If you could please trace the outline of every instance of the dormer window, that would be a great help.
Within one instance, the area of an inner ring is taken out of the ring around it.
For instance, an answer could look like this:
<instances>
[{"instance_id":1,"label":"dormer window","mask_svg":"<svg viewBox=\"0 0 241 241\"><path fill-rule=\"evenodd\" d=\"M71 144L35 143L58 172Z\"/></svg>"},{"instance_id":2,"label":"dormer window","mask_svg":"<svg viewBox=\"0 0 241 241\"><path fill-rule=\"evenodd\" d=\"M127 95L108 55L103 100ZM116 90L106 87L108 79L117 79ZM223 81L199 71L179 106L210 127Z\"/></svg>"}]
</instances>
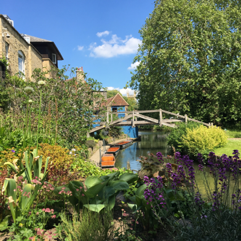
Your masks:
<instances>
[{"instance_id":1,"label":"dormer window","mask_svg":"<svg viewBox=\"0 0 241 241\"><path fill-rule=\"evenodd\" d=\"M53 54L52 52L52 61L55 65L57 63L56 60L56 54Z\"/></svg>"}]
</instances>

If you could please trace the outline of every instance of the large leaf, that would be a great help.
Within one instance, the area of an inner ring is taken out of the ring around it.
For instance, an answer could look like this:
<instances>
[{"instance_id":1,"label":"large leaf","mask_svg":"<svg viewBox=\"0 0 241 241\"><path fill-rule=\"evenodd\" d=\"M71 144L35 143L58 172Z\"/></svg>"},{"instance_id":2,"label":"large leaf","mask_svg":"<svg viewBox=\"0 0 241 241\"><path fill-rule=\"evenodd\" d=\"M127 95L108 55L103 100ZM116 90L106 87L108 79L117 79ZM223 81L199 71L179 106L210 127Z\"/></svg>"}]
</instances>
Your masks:
<instances>
[{"instance_id":1,"label":"large leaf","mask_svg":"<svg viewBox=\"0 0 241 241\"><path fill-rule=\"evenodd\" d=\"M106 206L103 204L85 204L84 207L85 207L91 211L93 211L98 213Z\"/></svg>"},{"instance_id":2,"label":"large leaf","mask_svg":"<svg viewBox=\"0 0 241 241\"><path fill-rule=\"evenodd\" d=\"M120 176L119 180L122 180L130 184L131 183L132 183L138 179L138 175L137 174L129 173L124 173L124 174Z\"/></svg>"},{"instance_id":3,"label":"large leaf","mask_svg":"<svg viewBox=\"0 0 241 241\"><path fill-rule=\"evenodd\" d=\"M8 165L13 171L17 173L17 169L16 168L13 164L9 162L5 162L4 165Z\"/></svg>"},{"instance_id":4,"label":"large leaf","mask_svg":"<svg viewBox=\"0 0 241 241\"><path fill-rule=\"evenodd\" d=\"M32 194L31 190L32 192L32 186L34 185L30 184L26 184L23 189L21 200L21 208L23 211L26 207L28 203L31 199ZM30 192L30 196L28 198L27 194L29 194Z\"/></svg>"},{"instance_id":5,"label":"large leaf","mask_svg":"<svg viewBox=\"0 0 241 241\"><path fill-rule=\"evenodd\" d=\"M8 220L10 216L9 214L8 216L6 216L0 224L0 231L4 231L4 230L8 229Z\"/></svg>"},{"instance_id":6,"label":"large leaf","mask_svg":"<svg viewBox=\"0 0 241 241\"><path fill-rule=\"evenodd\" d=\"M140 196L144 195L144 191L147 187L147 185L145 184L141 185L136 191L136 195Z\"/></svg>"},{"instance_id":7,"label":"large leaf","mask_svg":"<svg viewBox=\"0 0 241 241\"><path fill-rule=\"evenodd\" d=\"M137 210L137 206L138 205L134 204L127 203L128 205L132 210L132 211L136 211Z\"/></svg>"},{"instance_id":8,"label":"large leaf","mask_svg":"<svg viewBox=\"0 0 241 241\"><path fill-rule=\"evenodd\" d=\"M117 181L112 181L110 182L110 186L116 191L122 191L122 190L124 191L129 189L129 186L127 182L119 180L115 180Z\"/></svg>"},{"instance_id":9,"label":"large leaf","mask_svg":"<svg viewBox=\"0 0 241 241\"><path fill-rule=\"evenodd\" d=\"M93 186L86 191L85 194L88 198L93 198L105 187L106 183L100 183L96 184L95 186Z\"/></svg>"},{"instance_id":10,"label":"large leaf","mask_svg":"<svg viewBox=\"0 0 241 241\"><path fill-rule=\"evenodd\" d=\"M103 181L99 178L94 176L90 177L88 177L85 182L85 184L88 189L96 185L101 183Z\"/></svg>"},{"instance_id":11,"label":"large leaf","mask_svg":"<svg viewBox=\"0 0 241 241\"><path fill-rule=\"evenodd\" d=\"M26 175L27 180L28 178L28 183L31 183L32 179L32 171L30 165L31 167L30 162L31 155L32 154L28 155L28 151L25 151L24 154L24 158L26 169L25 173Z\"/></svg>"},{"instance_id":12,"label":"large leaf","mask_svg":"<svg viewBox=\"0 0 241 241\"><path fill-rule=\"evenodd\" d=\"M107 207L110 211L111 210L113 209L115 205L116 195L114 195L110 197L108 201Z\"/></svg>"},{"instance_id":13,"label":"large leaf","mask_svg":"<svg viewBox=\"0 0 241 241\"><path fill-rule=\"evenodd\" d=\"M108 200L109 197L115 194L115 189L113 187L109 186L105 186L103 189L102 195L99 194L98 196L103 199Z\"/></svg>"}]
</instances>

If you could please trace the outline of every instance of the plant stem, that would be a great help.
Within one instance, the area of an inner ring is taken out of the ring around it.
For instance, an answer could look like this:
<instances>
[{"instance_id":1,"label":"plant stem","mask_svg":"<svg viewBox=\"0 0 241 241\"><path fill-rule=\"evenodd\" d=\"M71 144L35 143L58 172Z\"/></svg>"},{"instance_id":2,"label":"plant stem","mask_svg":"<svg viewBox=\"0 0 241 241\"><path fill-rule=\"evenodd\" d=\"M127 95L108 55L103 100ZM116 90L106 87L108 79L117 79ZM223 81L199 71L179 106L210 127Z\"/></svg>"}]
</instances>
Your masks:
<instances>
[{"instance_id":1,"label":"plant stem","mask_svg":"<svg viewBox=\"0 0 241 241\"><path fill-rule=\"evenodd\" d=\"M40 116L41 112L41 101L42 95L42 91L40 88L40 97L39 112L38 118L37 133L37 153L38 151L38 147L39 145L38 144L40 143L38 143L39 129Z\"/></svg>"}]
</instances>

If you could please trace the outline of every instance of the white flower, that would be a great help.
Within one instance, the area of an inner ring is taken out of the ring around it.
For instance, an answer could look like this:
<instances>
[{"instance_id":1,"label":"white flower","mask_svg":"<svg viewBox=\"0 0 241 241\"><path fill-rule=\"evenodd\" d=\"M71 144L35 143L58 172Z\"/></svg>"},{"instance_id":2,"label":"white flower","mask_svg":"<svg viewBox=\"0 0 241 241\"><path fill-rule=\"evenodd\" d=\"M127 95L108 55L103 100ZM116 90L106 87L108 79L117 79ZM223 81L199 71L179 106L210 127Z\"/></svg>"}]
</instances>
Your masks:
<instances>
[{"instance_id":1,"label":"white flower","mask_svg":"<svg viewBox=\"0 0 241 241\"><path fill-rule=\"evenodd\" d=\"M24 88L24 91L28 94L30 94L34 92L34 89L32 87L28 86Z\"/></svg>"},{"instance_id":2,"label":"white flower","mask_svg":"<svg viewBox=\"0 0 241 241\"><path fill-rule=\"evenodd\" d=\"M30 99L28 102L31 104L34 102Z\"/></svg>"},{"instance_id":3,"label":"white flower","mask_svg":"<svg viewBox=\"0 0 241 241\"><path fill-rule=\"evenodd\" d=\"M76 152L75 151L77 150L73 148L72 151Z\"/></svg>"},{"instance_id":4,"label":"white flower","mask_svg":"<svg viewBox=\"0 0 241 241\"><path fill-rule=\"evenodd\" d=\"M69 152L70 155L72 155L72 152Z\"/></svg>"},{"instance_id":5,"label":"white flower","mask_svg":"<svg viewBox=\"0 0 241 241\"><path fill-rule=\"evenodd\" d=\"M40 80L39 82L38 80L38 85L46 85L46 82L42 80Z\"/></svg>"}]
</instances>

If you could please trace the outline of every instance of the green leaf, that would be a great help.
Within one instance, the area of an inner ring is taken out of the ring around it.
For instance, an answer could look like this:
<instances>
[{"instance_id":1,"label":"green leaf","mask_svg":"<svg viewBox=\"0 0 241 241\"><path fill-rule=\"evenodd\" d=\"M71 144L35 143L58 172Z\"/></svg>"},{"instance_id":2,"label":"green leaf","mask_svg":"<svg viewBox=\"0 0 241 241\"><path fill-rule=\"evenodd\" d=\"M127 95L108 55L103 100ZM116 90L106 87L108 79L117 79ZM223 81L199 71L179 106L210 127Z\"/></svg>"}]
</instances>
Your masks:
<instances>
[{"instance_id":1,"label":"green leaf","mask_svg":"<svg viewBox=\"0 0 241 241\"><path fill-rule=\"evenodd\" d=\"M85 207L91 211L93 211L98 213L106 206L103 204L85 204L84 207Z\"/></svg>"},{"instance_id":2,"label":"green leaf","mask_svg":"<svg viewBox=\"0 0 241 241\"><path fill-rule=\"evenodd\" d=\"M85 182L85 184L88 189L96 185L101 183L103 181L99 178L94 176L90 177L88 177Z\"/></svg>"},{"instance_id":3,"label":"green leaf","mask_svg":"<svg viewBox=\"0 0 241 241\"><path fill-rule=\"evenodd\" d=\"M135 182L138 178L138 175L137 174L129 173L125 173L121 175L119 179L120 180L122 180L130 184L131 183Z\"/></svg>"},{"instance_id":4,"label":"green leaf","mask_svg":"<svg viewBox=\"0 0 241 241\"><path fill-rule=\"evenodd\" d=\"M10 215L7 215L0 224L0 231L4 231L4 230L8 229L8 222Z\"/></svg>"}]
</instances>

